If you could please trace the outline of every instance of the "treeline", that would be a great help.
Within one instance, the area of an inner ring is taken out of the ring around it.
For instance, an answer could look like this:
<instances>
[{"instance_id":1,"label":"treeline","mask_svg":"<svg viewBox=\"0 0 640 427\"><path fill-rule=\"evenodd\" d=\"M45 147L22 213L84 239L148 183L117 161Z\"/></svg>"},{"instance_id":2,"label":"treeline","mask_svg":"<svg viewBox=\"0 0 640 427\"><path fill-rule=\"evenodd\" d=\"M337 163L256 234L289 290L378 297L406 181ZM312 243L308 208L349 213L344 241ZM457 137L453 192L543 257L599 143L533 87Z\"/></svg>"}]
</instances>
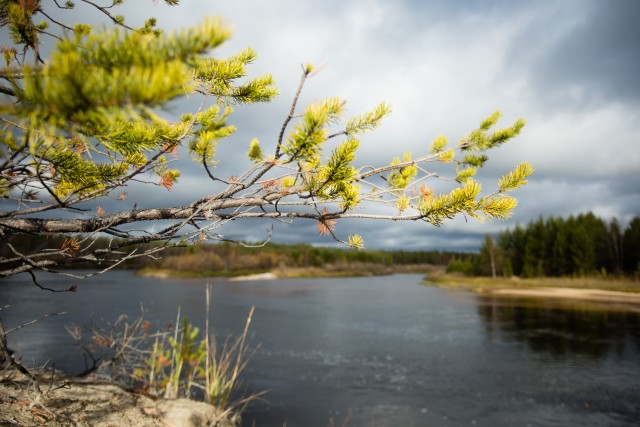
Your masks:
<instances>
[{"instance_id":1,"label":"treeline","mask_svg":"<svg viewBox=\"0 0 640 427\"><path fill-rule=\"evenodd\" d=\"M449 265L448 270L479 275L495 275L529 277L547 277L637 274L640 270L640 217L636 217L623 229L615 218L608 222L590 213L564 218L555 217L543 218L530 222L526 227L518 226L501 232L496 240L487 235L478 256L454 259Z\"/></svg>"},{"instance_id":2,"label":"treeline","mask_svg":"<svg viewBox=\"0 0 640 427\"><path fill-rule=\"evenodd\" d=\"M259 248L248 248L238 244L225 242L214 244L198 244L185 249L167 251L159 261L147 265L151 267L183 271L266 271L278 268L321 268L338 265L371 264L390 268L394 266L427 264L445 266L453 259L463 255L459 253L440 251L403 251L355 250L339 248L315 247L308 244L298 244L288 245L271 243Z\"/></svg>"},{"instance_id":3,"label":"treeline","mask_svg":"<svg viewBox=\"0 0 640 427\"><path fill-rule=\"evenodd\" d=\"M278 268L305 268L309 267L320 268L328 266L355 264L373 264L387 268L406 265L428 265L446 266L452 259L463 257L462 253L442 251L415 251L397 250L393 251L373 250L355 250L343 248L317 247L306 244L287 245L270 243L260 248L247 247L236 243L221 242L212 244L202 243L187 247L169 248L157 254L160 259L142 258L134 258L119 265L118 268L138 269L143 268L156 268L195 272L238 271L266 271ZM7 236L4 245L0 245L0 260L16 259L11 266L16 267L22 263L18 258L15 252L26 254L60 250L71 240L82 241L80 236L35 236L16 234ZM68 268L95 268L96 265L86 262L81 262L80 256L87 245L91 250L105 249L112 245L117 244L118 240L103 237L84 242L77 250L76 260L72 258ZM108 265L103 262L102 269Z\"/></svg>"}]
</instances>

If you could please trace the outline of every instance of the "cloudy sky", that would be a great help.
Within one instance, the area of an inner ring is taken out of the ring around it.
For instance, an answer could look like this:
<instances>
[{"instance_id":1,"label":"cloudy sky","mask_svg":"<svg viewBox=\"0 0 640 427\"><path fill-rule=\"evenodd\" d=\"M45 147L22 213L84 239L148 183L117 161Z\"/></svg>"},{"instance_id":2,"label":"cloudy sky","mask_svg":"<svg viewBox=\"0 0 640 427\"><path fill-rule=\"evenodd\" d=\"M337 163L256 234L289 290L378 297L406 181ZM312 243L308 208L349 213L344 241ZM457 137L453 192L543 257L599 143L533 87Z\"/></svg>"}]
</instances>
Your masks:
<instances>
[{"instance_id":1,"label":"cloudy sky","mask_svg":"<svg viewBox=\"0 0 640 427\"><path fill-rule=\"evenodd\" d=\"M404 151L424 152L438 133L457 141L497 108L504 112L501 124L508 125L521 116L528 123L519 138L493 152L479 179L489 190L497 178L523 160L529 161L537 169L528 186L516 193L520 204L511 220L484 224L457 219L438 229L426 223L339 222L336 231L343 236L360 231L368 248L443 249L477 249L484 234L548 215L566 216L591 211L604 218L618 217L623 223L640 213L640 30L640 1L632 0L509 1L505 0L415 1L363 0L342 1L246 0L222 1L184 0L174 9L151 1L129 0L121 12L137 26L145 16L157 16L160 28L171 29L197 24L206 15L220 15L233 26L235 37L215 54L223 57L251 45L260 55L252 69L255 76L270 71L277 81L282 95L272 104L240 108L230 121L240 129L235 136L220 145L218 170L222 176L238 175L241 171L249 139L257 136L265 146L276 139L299 79L301 63L327 64L321 72L307 82L301 105L322 97L339 96L347 100L350 114L365 111L384 99L392 105L393 113L377 131L364 137L358 159L359 164L384 164ZM291 225L275 223L274 241L332 243L316 234L314 225L299 221ZM211 186L198 167L187 166L181 184L168 195L178 204ZM261 239L269 226L262 221L229 226L220 232L233 238ZM149 205L167 202L166 192L140 202ZM67 20L94 20L79 7L74 18L61 14ZM176 112L193 106L187 101L174 106Z\"/></svg>"}]
</instances>

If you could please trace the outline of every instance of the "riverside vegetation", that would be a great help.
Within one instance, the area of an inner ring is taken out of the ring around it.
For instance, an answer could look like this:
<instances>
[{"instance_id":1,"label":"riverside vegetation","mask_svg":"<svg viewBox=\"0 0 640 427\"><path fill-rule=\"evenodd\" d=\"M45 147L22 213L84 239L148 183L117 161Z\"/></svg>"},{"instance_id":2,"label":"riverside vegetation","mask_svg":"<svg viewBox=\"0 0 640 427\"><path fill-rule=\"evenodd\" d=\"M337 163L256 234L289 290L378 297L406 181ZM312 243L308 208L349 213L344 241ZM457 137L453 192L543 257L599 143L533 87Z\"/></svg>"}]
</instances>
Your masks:
<instances>
[{"instance_id":1,"label":"riverside vegetation","mask_svg":"<svg viewBox=\"0 0 640 427\"><path fill-rule=\"evenodd\" d=\"M338 249L305 245L267 245L257 252L249 248L229 244L196 246L189 249L188 253L170 256L148 267L145 272L152 273L158 269L172 275L206 274L235 275L272 271L281 277L305 277L350 276L412 272L428 273L432 282L455 286L460 283L477 286L498 287L559 287L600 289L639 292L638 276L640 269L640 217L635 217L623 229L615 218L608 222L590 213L564 218L551 217L532 221L524 227L519 225L501 232L496 240L488 234L477 253L466 253L443 251L381 251L363 250L355 252Z\"/></svg>"},{"instance_id":2,"label":"riverside vegetation","mask_svg":"<svg viewBox=\"0 0 640 427\"><path fill-rule=\"evenodd\" d=\"M169 275L186 276L212 275L233 276L269 272L275 273L279 277L326 277L379 275L403 272L431 272L443 268L452 259L464 254L444 251L388 251L366 250L353 251L338 248L316 247L306 244L285 245L279 244L268 244L258 250L234 244L223 243L211 245L198 245L188 248L186 252L178 254L171 254L158 261L148 264L141 270L141 274L150 274L165 273Z\"/></svg>"},{"instance_id":3,"label":"riverside vegetation","mask_svg":"<svg viewBox=\"0 0 640 427\"><path fill-rule=\"evenodd\" d=\"M270 243L257 247L227 242L212 244L200 243L184 248L167 248L159 259L137 258L125 261L119 267L139 270L141 275L190 277L237 276L271 272L280 277L330 277L391 274L396 273L426 273L441 284L460 281L459 275L466 276L466 283L481 283L505 286L557 286L633 290L640 262L640 217L633 218L626 227L621 227L616 219L607 222L589 212L565 219L552 217L533 221L524 227L519 225L501 232L496 239L487 235L477 252L387 250L353 250L297 244L291 245ZM20 252L34 252L46 247L62 245L68 236L17 238L14 234L7 239ZM95 248L105 247L117 241L101 238L94 241ZM74 267L95 268L92 263L76 263ZM9 251L0 247L0 255Z\"/></svg>"},{"instance_id":4,"label":"riverside vegetation","mask_svg":"<svg viewBox=\"0 0 640 427\"><path fill-rule=\"evenodd\" d=\"M509 277L514 276L526 278L565 277L636 277L640 271L640 217L636 217L623 229L615 218L608 222L590 213L565 218L550 217L545 220L541 217L524 227L517 225L500 233L496 241L492 236L486 236L478 254L452 259L446 271L478 276L484 275Z\"/></svg>"},{"instance_id":5,"label":"riverside vegetation","mask_svg":"<svg viewBox=\"0 0 640 427\"><path fill-rule=\"evenodd\" d=\"M89 355L93 365L87 367L83 374L100 370L107 373L114 382L126 386L133 386L152 396L174 399L179 397L192 398L197 388L204 400L220 409L225 417L239 415L246 404L261 394L255 394L233 401L237 395L240 375L247 365L254 352L247 347L246 339L253 316L254 308L249 311L242 334L236 339L218 340L210 331L209 322L211 302L211 287L206 287L206 313L204 334L178 312L175 324L162 331L151 332L152 325L144 318L144 313L131 322L124 315L105 328L69 326L68 330L84 353Z\"/></svg>"},{"instance_id":6,"label":"riverside vegetation","mask_svg":"<svg viewBox=\"0 0 640 427\"><path fill-rule=\"evenodd\" d=\"M153 425L162 424L192 426L204 424L224 427L238 424L243 411L250 402L260 397L263 392L242 394L239 378L255 352L247 345L247 336L253 316L253 307L249 311L243 331L237 338L218 339L210 332L211 288L206 286L206 313L204 334L178 312L174 326L169 324L162 330L153 330L153 325L145 319L145 310L135 320L121 314L115 322L104 324L68 325L67 329L85 356L86 369L71 380L54 372L41 371L30 373L34 382L26 384L13 369L4 368L0 376L0 388L7 397L0 399L3 408L0 423L27 425L34 423L53 425L109 425L131 422L137 425ZM198 405L184 400L197 398L213 406ZM96 396L96 400L82 397L82 391ZM116 386L136 391L132 396ZM43 392L38 383L51 384ZM129 414L122 420L116 414ZM135 414L142 409L146 416ZM111 403L105 407L103 400ZM67 402L60 407L59 401Z\"/></svg>"},{"instance_id":7,"label":"riverside vegetation","mask_svg":"<svg viewBox=\"0 0 640 427\"><path fill-rule=\"evenodd\" d=\"M532 221L524 227L517 225L500 233L497 240L487 235L478 253L452 258L447 265L446 274L429 277L429 283L441 286L467 288L482 290L535 288L572 288L640 293L640 217L636 217L623 229L615 218L607 222L591 213L586 213L564 219L553 217Z\"/></svg>"},{"instance_id":8,"label":"riverside vegetation","mask_svg":"<svg viewBox=\"0 0 640 427\"><path fill-rule=\"evenodd\" d=\"M341 248L319 247L303 244L290 245L269 243L258 248L227 242L209 244L201 242L186 248L167 248L159 259L143 258L134 258L121 263L117 268L135 269L144 275L163 275L188 277L235 276L276 271L281 276L286 277L310 275L316 276L327 276L385 274L396 272L430 272L434 270L442 270L451 260L465 257L467 253L436 250L428 251L419 251L397 250L392 251L372 250L346 250ZM28 238L11 236L7 240L20 252L31 252L63 244L70 237L63 236L32 236ZM119 243L118 241L104 238L94 240L94 248L100 248ZM77 268L96 269L96 264L89 262L79 263L71 267ZM0 248L0 256L9 252L8 247Z\"/></svg>"}]
</instances>

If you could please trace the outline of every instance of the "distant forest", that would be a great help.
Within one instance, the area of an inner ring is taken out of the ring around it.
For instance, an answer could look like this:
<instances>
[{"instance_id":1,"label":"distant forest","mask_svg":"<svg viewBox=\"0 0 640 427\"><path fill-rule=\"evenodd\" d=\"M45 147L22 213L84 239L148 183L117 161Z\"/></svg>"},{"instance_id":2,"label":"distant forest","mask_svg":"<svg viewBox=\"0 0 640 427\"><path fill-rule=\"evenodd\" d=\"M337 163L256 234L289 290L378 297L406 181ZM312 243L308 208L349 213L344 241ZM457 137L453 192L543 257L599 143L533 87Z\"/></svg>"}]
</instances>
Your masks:
<instances>
[{"instance_id":1,"label":"distant forest","mask_svg":"<svg viewBox=\"0 0 640 427\"><path fill-rule=\"evenodd\" d=\"M380 268L375 272L380 272L395 266L420 265L433 265L446 266L454 259L462 259L467 253L440 251L403 251L357 250L342 248L317 247L306 244L297 244L289 245L269 243L262 248L246 247L237 243L220 242L220 243L200 243L186 247L169 248L157 254L158 259L144 258L135 258L120 264L118 268L138 269L143 268L167 269L176 271L209 273L240 272L246 273L267 271L279 268L316 268L376 265ZM33 253L44 250L57 251L66 246L71 236L36 236L12 235L6 240L17 253ZM83 243L72 254L71 263L63 267L70 268L96 268L95 264L83 260L83 246L90 246L93 250L119 244L117 239L101 238L97 240ZM8 245L0 246L0 258L13 259L16 268L21 262Z\"/></svg>"},{"instance_id":2,"label":"distant forest","mask_svg":"<svg viewBox=\"0 0 640 427\"><path fill-rule=\"evenodd\" d=\"M378 273L391 270L398 266L423 265L447 266L447 271L473 275L489 275L531 277L616 275L637 275L640 270L640 217L636 217L623 230L616 219L607 222L590 213L564 219L553 217L533 221L524 227L519 225L501 232L496 238L487 235L478 253L465 253L434 250L426 251L395 250L391 251L317 247L306 244L287 245L270 243L261 248L249 248L236 243L197 244L183 248L170 248L158 254L158 259L136 258L121 264L118 268L146 268L217 274L267 271L280 268L317 268L338 267L343 270L372 269L376 264ZM33 253L43 250L60 251L73 236L37 236L11 235L0 248L0 259L11 260L16 267L22 263L16 253ZM95 268L95 265L82 260L84 246L94 249L116 244L117 240L101 238L95 241L86 242L69 254L72 263L66 267L79 268Z\"/></svg>"},{"instance_id":3,"label":"distant forest","mask_svg":"<svg viewBox=\"0 0 640 427\"><path fill-rule=\"evenodd\" d=\"M281 267L314 267L321 268L328 265L357 263L362 264L374 264L386 266L417 264L447 265L453 258L463 256L463 253L452 253L441 251L392 251L358 250L341 248L315 247L308 244L295 244L291 245L277 244L268 244L260 248L249 248L236 244L227 242L216 244L196 245L179 252L165 256L163 260L157 264L163 268L178 270L269 270Z\"/></svg>"},{"instance_id":4,"label":"distant forest","mask_svg":"<svg viewBox=\"0 0 640 427\"><path fill-rule=\"evenodd\" d=\"M624 230L615 218L607 222L591 213L577 215L566 219L554 217L532 221L525 227L519 225L500 233L496 240L491 236L486 236L479 254L453 259L448 266L448 272L460 272L471 275L493 275L531 277L591 276L596 275L636 275L640 270L640 217L634 217Z\"/></svg>"}]
</instances>

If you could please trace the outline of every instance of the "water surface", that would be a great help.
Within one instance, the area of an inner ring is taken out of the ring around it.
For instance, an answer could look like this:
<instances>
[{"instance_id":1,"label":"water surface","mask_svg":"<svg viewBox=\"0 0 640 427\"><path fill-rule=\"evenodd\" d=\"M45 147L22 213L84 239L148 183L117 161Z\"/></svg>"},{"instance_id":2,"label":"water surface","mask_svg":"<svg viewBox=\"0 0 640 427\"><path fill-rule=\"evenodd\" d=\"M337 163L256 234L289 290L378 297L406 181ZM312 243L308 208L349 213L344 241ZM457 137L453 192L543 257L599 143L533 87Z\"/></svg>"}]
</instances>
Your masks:
<instances>
[{"instance_id":1,"label":"water surface","mask_svg":"<svg viewBox=\"0 0 640 427\"><path fill-rule=\"evenodd\" d=\"M640 317L637 312L601 309L579 304L561 305L554 301L486 297L422 286L420 275L341 279L296 279L256 282L229 282L223 279L168 279L140 278L127 271L118 271L79 282L59 277L41 277L47 285L65 288L77 282L79 292L55 294L38 290L25 278L0 281L0 305L12 305L0 313L7 329L51 311L68 311L66 316L49 318L11 335L11 345L31 363L51 363L71 373L83 370L83 359L62 325L66 323L86 323L89 319L114 321L120 313L138 315L141 303L149 310L146 318L159 327L173 320L178 306L193 323L204 325L204 284L213 284L213 323L219 336L240 332L251 305L256 307L251 330L251 344L261 344L242 380L248 391L268 390L268 403L254 404L244 418L245 426L314 426L341 425L348 417L350 426L568 426L631 426L640 424Z\"/></svg>"}]
</instances>

